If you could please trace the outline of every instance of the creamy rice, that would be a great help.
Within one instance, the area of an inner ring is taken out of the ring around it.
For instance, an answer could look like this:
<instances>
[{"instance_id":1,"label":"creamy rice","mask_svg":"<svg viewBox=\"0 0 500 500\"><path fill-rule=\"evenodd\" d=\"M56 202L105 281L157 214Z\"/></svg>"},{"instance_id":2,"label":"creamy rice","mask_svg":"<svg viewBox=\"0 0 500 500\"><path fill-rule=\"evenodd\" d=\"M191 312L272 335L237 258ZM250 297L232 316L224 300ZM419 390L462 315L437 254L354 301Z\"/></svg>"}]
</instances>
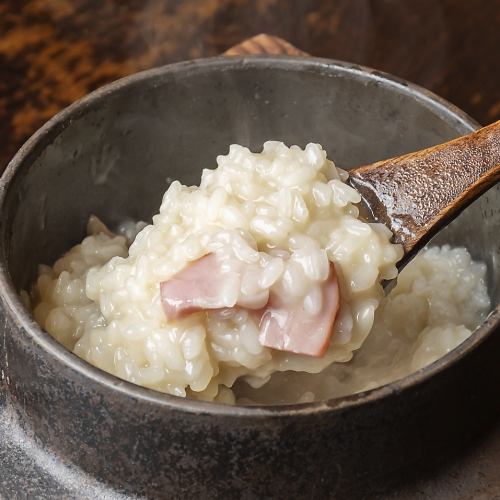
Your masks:
<instances>
[{"instance_id":1,"label":"creamy rice","mask_svg":"<svg viewBox=\"0 0 500 500\"><path fill-rule=\"evenodd\" d=\"M352 361L346 364L335 363L328 367L320 374L310 374L286 372L273 375L269 383L257 391L239 382L235 388L239 403L283 403L304 402L342 396L374 388L401 378L426 366L448 353L470 336L475 327L484 320L491 305L485 283L486 266L482 263L473 262L466 248L453 248L446 246L425 249L408 264L398 277L398 283L388 296L382 300L376 313L372 331L361 348L356 352Z\"/></svg>"},{"instance_id":2,"label":"creamy rice","mask_svg":"<svg viewBox=\"0 0 500 500\"><path fill-rule=\"evenodd\" d=\"M287 402L337 396L385 383L433 361L460 343L482 318L489 304L484 281L484 265L472 263L465 249L432 249L415 259L401 275L396 289L384 300L380 281L397 276L396 263L402 255L401 247L390 244L391 233L384 226L359 220L359 194L345 183L348 174L334 166L319 145L310 144L304 149L267 141L261 153L252 153L246 148L233 144L227 156L218 156L216 170L203 170L200 187L187 187L173 181L151 226L123 224L122 235L115 235L95 219L89 221L89 236L55 263L53 268L42 266L31 296L35 320L60 342L87 361L123 379L170 394L231 403L236 399L231 388L238 379L236 396L242 402ZM340 290L340 306L328 348L323 356L311 356L272 349L261 345L257 321L242 308L198 312L181 319L167 320L160 296L160 285L208 253L221 254L233 280L222 293L223 302L258 309L272 293L302 301L305 308L321 308L317 290L327 278L329 265L334 264ZM366 342L351 363L351 357Z\"/></svg>"}]
</instances>

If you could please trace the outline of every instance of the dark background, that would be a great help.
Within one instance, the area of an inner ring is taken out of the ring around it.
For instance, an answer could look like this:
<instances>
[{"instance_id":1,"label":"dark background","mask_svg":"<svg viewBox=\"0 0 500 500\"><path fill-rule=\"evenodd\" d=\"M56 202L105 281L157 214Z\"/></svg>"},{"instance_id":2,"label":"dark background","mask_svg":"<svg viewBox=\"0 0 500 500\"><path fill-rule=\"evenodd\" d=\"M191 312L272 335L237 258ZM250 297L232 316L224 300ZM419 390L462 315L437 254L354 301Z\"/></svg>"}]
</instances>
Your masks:
<instances>
[{"instance_id":1,"label":"dark background","mask_svg":"<svg viewBox=\"0 0 500 500\"><path fill-rule=\"evenodd\" d=\"M63 107L97 87L130 73L175 61L218 54L247 37L263 32L280 36L312 55L335 58L366 65L392 73L428 88L459 106L483 125L500 119L500 0L160 0L0 0L0 171L22 143L44 122Z\"/></svg>"}]
</instances>

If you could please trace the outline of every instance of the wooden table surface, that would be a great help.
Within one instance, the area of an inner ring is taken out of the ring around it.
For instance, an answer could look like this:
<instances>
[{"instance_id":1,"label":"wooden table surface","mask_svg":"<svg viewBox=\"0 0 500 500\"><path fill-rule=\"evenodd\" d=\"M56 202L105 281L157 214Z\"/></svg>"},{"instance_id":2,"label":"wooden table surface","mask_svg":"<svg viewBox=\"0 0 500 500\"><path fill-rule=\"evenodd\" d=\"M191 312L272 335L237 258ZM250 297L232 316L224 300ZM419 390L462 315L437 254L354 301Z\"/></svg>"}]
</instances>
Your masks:
<instances>
[{"instance_id":1,"label":"wooden table surface","mask_svg":"<svg viewBox=\"0 0 500 500\"><path fill-rule=\"evenodd\" d=\"M487 124L500 118L500 0L150 0L0 0L0 170L4 167L21 144L44 122L64 106L99 86L133 72L179 60L219 54L243 39L261 32L278 35L312 55L335 58L366 65L392 73L426 87L456 104L481 123Z\"/></svg>"},{"instance_id":2,"label":"wooden table surface","mask_svg":"<svg viewBox=\"0 0 500 500\"><path fill-rule=\"evenodd\" d=\"M66 105L99 86L134 72L175 61L219 54L246 38L262 32L280 36L311 55L340 59L377 68L417 83L448 99L484 125L500 118L500 0L128 0L0 0L0 172L22 143L45 121ZM500 426L433 475L406 491L397 492L395 498L500 498L500 482L498 471L500 456Z\"/></svg>"}]
</instances>

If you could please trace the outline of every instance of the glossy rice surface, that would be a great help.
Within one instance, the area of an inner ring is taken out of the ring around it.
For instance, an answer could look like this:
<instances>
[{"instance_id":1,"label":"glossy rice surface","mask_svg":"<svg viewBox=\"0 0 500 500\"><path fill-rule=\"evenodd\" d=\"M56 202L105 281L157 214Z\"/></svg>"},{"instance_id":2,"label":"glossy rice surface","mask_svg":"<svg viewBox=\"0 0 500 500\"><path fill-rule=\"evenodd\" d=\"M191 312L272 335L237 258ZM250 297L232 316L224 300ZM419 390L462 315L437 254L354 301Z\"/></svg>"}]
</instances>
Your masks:
<instances>
[{"instance_id":1,"label":"glossy rice surface","mask_svg":"<svg viewBox=\"0 0 500 500\"><path fill-rule=\"evenodd\" d=\"M391 233L383 225L365 222L359 217L359 194L345 183L348 174L337 168L318 144L309 144L305 149L276 142L267 142L259 154L234 144L227 155L218 157L216 169L203 171L200 186L186 187L174 181L165 193L160 210L149 226L126 224L117 236L94 220L89 225L89 236L58 260L53 267L42 265L29 299L36 321L62 344L92 364L125 380L171 394L228 403L285 403L335 397L383 384L428 364L461 343L481 320L490 304L484 282L485 265L473 262L465 249L436 248L424 251L402 272L396 289L385 299L380 281L397 276L395 264L403 254L400 247L390 243ZM160 298L160 284L208 253L219 252L234 272L223 298L228 303L241 302L257 309L270 291L317 308L315 291L327 277L332 262L338 275L341 303L326 355L317 357L279 351L260 345L256 320L242 308L198 312L177 320L167 320Z\"/></svg>"}]
</instances>

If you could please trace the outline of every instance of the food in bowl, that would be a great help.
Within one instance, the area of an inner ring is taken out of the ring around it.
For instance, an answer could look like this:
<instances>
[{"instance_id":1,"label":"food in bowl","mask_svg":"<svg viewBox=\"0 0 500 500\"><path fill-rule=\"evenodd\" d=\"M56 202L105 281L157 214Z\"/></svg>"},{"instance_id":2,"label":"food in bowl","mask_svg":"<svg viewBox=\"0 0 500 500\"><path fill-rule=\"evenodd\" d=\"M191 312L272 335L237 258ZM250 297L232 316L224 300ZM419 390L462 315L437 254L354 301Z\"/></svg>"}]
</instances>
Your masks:
<instances>
[{"instance_id":1,"label":"food in bowl","mask_svg":"<svg viewBox=\"0 0 500 500\"><path fill-rule=\"evenodd\" d=\"M490 300L485 284L486 266L482 263L474 262L465 247L451 248L448 244L424 249L403 269L393 290L380 302L370 334L349 363L333 363L317 374L291 371L273 374L266 385L257 390L244 383L237 383L233 390L241 404L269 404L307 402L345 396L378 387L402 378L434 362L461 344L484 319L490 309Z\"/></svg>"},{"instance_id":2,"label":"food in bowl","mask_svg":"<svg viewBox=\"0 0 500 500\"><path fill-rule=\"evenodd\" d=\"M346 182L348 174L334 165L319 144L309 144L303 149L270 140L259 154L232 144L228 155L217 157L218 168L203 171L200 187L187 187L173 181L164 196L159 212L147 227L128 225L117 235L93 217L89 222L89 236L58 260L52 268L43 265L29 298L37 323L81 358L125 380L171 394L228 403L293 402L333 397L383 384L433 361L465 339L488 310L489 301L484 281L485 265L473 262L465 249L430 249L416 259L401 275L394 291L386 299L380 282L397 277L396 262L403 256L401 247L390 242L392 234L385 226L362 219L357 205L362 199ZM269 401L268 392L273 388L281 392ZM461 314L447 314L456 307Z\"/></svg>"}]
</instances>

